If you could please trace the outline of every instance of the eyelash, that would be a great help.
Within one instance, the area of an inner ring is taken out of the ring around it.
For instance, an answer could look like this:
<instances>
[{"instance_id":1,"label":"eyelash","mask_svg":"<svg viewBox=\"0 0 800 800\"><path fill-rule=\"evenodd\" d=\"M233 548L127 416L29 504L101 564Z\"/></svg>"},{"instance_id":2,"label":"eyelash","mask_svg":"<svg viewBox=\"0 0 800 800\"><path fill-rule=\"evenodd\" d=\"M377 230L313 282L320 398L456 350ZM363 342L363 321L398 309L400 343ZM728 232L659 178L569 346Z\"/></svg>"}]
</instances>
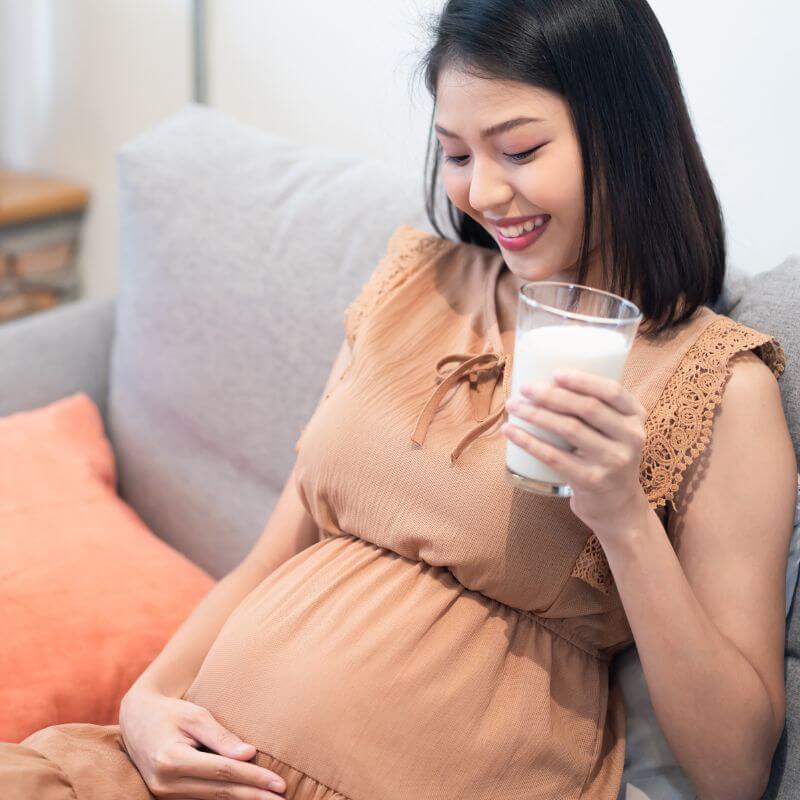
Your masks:
<instances>
[{"instance_id":1,"label":"eyelash","mask_svg":"<svg viewBox=\"0 0 800 800\"><path fill-rule=\"evenodd\" d=\"M510 158L516 161L521 161L531 155L545 145L541 145L531 149L522 153L512 154L506 154ZM467 156L445 156L446 160L458 166L462 166L465 162L461 160L469 157Z\"/></svg>"}]
</instances>

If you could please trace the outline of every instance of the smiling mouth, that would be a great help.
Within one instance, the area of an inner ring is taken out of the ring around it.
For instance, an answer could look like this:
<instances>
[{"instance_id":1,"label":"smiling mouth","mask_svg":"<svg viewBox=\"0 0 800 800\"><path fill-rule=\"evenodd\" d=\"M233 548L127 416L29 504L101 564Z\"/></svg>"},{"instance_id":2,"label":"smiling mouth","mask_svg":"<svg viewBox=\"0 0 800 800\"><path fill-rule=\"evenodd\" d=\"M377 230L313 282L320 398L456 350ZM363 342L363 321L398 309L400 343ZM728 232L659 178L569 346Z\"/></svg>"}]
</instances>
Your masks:
<instances>
[{"instance_id":1,"label":"smiling mouth","mask_svg":"<svg viewBox=\"0 0 800 800\"><path fill-rule=\"evenodd\" d=\"M540 215L521 224L504 226L500 226L493 223L495 228L504 238L508 239L517 238L542 226L550 219L549 215Z\"/></svg>"},{"instance_id":2,"label":"smiling mouth","mask_svg":"<svg viewBox=\"0 0 800 800\"><path fill-rule=\"evenodd\" d=\"M502 231L509 228L496 228L496 238L501 247L510 251L522 251L534 246L549 228L550 216L542 223L538 224L534 224L530 230L525 230L525 226L522 226L523 230L521 234L516 232L514 236L507 236ZM511 226L517 229L521 226Z\"/></svg>"}]
</instances>

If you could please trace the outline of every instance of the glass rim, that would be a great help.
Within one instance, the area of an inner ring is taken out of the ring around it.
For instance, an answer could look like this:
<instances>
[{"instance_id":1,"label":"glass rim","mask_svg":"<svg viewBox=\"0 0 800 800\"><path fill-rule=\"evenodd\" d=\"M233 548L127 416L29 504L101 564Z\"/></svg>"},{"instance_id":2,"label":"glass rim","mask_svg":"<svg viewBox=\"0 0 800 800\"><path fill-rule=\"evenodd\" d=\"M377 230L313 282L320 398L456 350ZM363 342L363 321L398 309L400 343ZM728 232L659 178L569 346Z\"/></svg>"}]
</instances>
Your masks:
<instances>
[{"instance_id":1,"label":"glass rim","mask_svg":"<svg viewBox=\"0 0 800 800\"><path fill-rule=\"evenodd\" d=\"M617 326L639 322L643 319L643 314L637 306L627 299L608 291L575 283L554 281L527 281L519 287L518 295L526 302L552 313L574 319L590 322ZM556 308L540 301L526 296L523 291L525 287L530 286L550 286L573 287L578 289L608 296L620 301L624 306L637 310L637 315L629 318L618 318L600 317Z\"/></svg>"}]
</instances>

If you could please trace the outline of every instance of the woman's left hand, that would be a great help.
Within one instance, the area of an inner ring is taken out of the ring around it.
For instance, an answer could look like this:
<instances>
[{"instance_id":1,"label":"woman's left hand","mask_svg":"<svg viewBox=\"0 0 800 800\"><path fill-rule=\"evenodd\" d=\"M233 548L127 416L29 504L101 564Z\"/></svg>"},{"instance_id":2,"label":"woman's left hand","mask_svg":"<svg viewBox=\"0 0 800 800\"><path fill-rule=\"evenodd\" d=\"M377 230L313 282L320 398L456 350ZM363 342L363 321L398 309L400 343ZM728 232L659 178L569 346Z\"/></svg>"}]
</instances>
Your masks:
<instances>
[{"instance_id":1,"label":"woman's left hand","mask_svg":"<svg viewBox=\"0 0 800 800\"><path fill-rule=\"evenodd\" d=\"M555 372L554 382L532 387L529 383L522 387L523 398L513 398L506 403L507 410L523 420L561 436L577 449L567 453L509 422L502 429L511 441L560 474L573 490L569 508L603 541L603 537L611 537L641 523L642 516L649 508L639 477L645 434L646 410L637 398L618 382L578 370Z\"/></svg>"}]
</instances>

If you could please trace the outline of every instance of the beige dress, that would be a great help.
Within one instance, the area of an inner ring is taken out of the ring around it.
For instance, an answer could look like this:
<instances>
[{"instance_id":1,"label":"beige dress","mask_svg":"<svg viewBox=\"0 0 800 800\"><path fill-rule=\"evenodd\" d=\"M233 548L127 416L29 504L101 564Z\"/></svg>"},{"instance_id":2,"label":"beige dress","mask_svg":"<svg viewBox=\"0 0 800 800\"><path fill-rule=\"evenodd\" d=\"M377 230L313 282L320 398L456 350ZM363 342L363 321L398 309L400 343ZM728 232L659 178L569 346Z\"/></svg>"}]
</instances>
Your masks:
<instances>
[{"instance_id":1,"label":"beige dress","mask_svg":"<svg viewBox=\"0 0 800 800\"><path fill-rule=\"evenodd\" d=\"M441 239L405 225L392 234L386 255L345 315L345 329L352 348L352 363L320 404L298 440L296 481L302 502L319 526L319 540L272 572L236 609L223 628L184 698L208 708L219 721L259 750L254 760L287 779L287 800L518 800L522 798L616 800L624 762L625 718L621 695L608 670L612 656L634 641L600 542L569 509L569 499L538 496L514 488L504 475L505 438L499 429L509 391L518 280L495 251ZM648 408L647 437L640 478L651 507L661 512L676 493L686 467L706 446L734 353L752 349L779 377L786 358L777 340L702 307L690 320L656 339L636 336L621 382ZM43 800L74 798L61 782L80 774L77 800L151 797L126 757L115 726L47 727L19 745L0 746L0 796L22 800L13 780L52 779ZM104 756L111 759L124 791L115 795L93 768Z\"/></svg>"}]
</instances>

